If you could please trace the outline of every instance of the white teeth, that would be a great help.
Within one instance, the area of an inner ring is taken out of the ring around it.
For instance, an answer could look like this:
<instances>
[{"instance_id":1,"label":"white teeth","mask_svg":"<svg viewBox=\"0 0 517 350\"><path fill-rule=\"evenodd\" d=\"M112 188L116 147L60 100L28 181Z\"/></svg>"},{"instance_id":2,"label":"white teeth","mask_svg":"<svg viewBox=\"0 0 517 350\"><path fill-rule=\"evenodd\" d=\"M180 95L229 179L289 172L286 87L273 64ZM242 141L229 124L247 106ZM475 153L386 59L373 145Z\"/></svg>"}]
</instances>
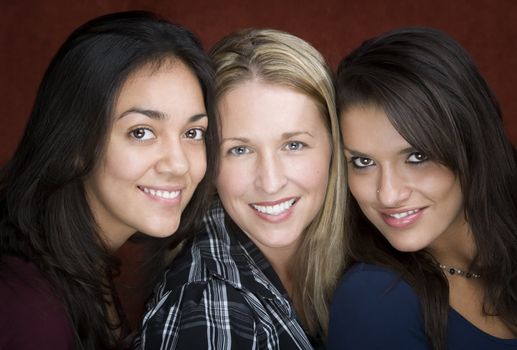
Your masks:
<instances>
[{"instance_id":1,"label":"white teeth","mask_svg":"<svg viewBox=\"0 0 517 350\"><path fill-rule=\"evenodd\" d=\"M252 204L253 208L262 213L266 213L266 214L275 216L281 214L291 207L295 202L295 199L290 199L290 200L277 204L273 206L263 206Z\"/></svg>"},{"instance_id":2,"label":"white teeth","mask_svg":"<svg viewBox=\"0 0 517 350\"><path fill-rule=\"evenodd\" d=\"M178 197L181 192L182 191L172 191L156 190L144 187L140 187L144 192L160 198L169 199L173 199L177 197Z\"/></svg>"},{"instance_id":3,"label":"white teeth","mask_svg":"<svg viewBox=\"0 0 517 350\"><path fill-rule=\"evenodd\" d=\"M394 217L392 218L399 219L404 218L415 213L419 211L419 209L414 209L416 210L412 210L405 212L393 214L389 214L389 216Z\"/></svg>"}]
</instances>

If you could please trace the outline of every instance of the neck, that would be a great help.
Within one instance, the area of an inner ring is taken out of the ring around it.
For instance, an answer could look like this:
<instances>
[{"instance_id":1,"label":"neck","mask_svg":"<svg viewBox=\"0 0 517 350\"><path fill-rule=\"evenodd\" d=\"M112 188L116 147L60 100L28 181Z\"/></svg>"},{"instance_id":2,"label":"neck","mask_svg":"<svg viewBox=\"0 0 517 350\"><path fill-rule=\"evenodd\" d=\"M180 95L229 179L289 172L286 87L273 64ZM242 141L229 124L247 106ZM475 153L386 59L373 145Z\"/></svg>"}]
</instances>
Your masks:
<instances>
[{"instance_id":1,"label":"neck","mask_svg":"<svg viewBox=\"0 0 517 350\"><path fill-rule=\"evenodd\" d=\"M469 271L472 263L476 255L477 251L473 235L467 223L465 222L456 230L447 236L445 240L438 241L433 243L432 247L429 247L428 250L439 263L445 265L467 271Z\"/></svg>"},{"instance_id":2,"label":"neck","mask_svg":"<svg viewBox=\"0 0 517 350\"><path fill-rule=\"evenodd\" d=\"M288 295L292 298L292 278L291 274L292 260L292 256L289 260L277 261L273 261L268 258L273 268L278 276Z\"/></svg>"},{"instance_id":3,"label":"neck","mask_svg":"<svg viewBox=\"0 0 517 350\"><path fill-rule=\"evenodd\" d=\"M292 266L294 258L295 253L297 250L298 245L297 243L292 246L275 248L265 247L258 242L255 241L255 243L267 259L278 276L282 284L290 297L292 297L292 280L291 276Z\"/></svg>"}]
</instances>

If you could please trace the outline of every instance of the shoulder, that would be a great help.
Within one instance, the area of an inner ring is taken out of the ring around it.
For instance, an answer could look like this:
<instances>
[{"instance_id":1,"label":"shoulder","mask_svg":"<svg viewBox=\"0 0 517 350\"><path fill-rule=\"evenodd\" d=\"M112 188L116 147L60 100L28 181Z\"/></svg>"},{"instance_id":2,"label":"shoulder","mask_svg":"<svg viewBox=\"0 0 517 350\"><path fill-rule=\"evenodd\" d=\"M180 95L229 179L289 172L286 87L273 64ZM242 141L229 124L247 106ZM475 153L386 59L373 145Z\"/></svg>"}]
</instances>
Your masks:
<instances>
[{"instance_id":1,"label":"shoulder","mask_svg":"<svg viewBox=\"0 0 517 350\"><path fill-rule=\"evenodd\" d=\"M331 318L329 328L329 348L335 348L345 340L349 346L368 349L383 345L388 349L399 347L420 349L417 344L427 347L421 319L420 302L410 286L396 273L386 268L368 264L361 263L355 265L346 272L335 294L331 309ZM364 334L375 334L375 337L365 337ZM393 345L387 348L386 345Z\"/></svg>"},{"instance_id":2,"label":"shoulder","mask_svg":"<svg viewBox=\"0 0 517 350\"><path fill-rule=\"evenodd\" d=\"M22 348L26 349L39 348L46 348L65 349L72 346L73 340L73 332L71 323L68 317L64 306L49 284L44 278L34 264L14 257L3 257L0 269L0 299L3 305L0 315L0 348L5 345L12 349Z\"/></svg>"},{"instance_id":3,"label":"shoulder","mask_svg":"<svg viewBox=\"0 0 517 350\"><path fill-rule=\"evenodd\" d=\"M152 318L156 322L160 323L164 322L162 317L169 317L172 315L190 314L191 316L197 313L203 318L205 313L216 312L220 312L222 308L228 309L224 311L240 310L246 303L245 292L238 286L214 274L205 268L199 268L204 272L199 274L194 279L190 273L180 273L172 269L165 276L164 280L158 285L153 298L149 304L146 318ZM197 263L192 262L191 267ZM185 262L179 262L181 265Z\"/></svg>"},{"instance_id":4,"label":"shoulder","mask_svg":"<svg viewBox=\"0 0 517 350\"><path fill-rule=\"evenodd\" d=\"M197 234L184 248L182 252L171 264L156 288L152 299L148 306L144 322L144 328L164 327L172 322L177 325L194 322L201 324L208 322L207 315L225 310L220 316L228 315L227 312L242 309L245 305L245 297L239 282L241 272L238 268L230 252L230 245L223 239L227 234L217 225L217 229L213 226ZM222 214L213 210L205 216L205 221L222 220Z\"/></svg>"},{"instance_id":5,"label":"shoulder","mask_svg":"<svg viewBox=\"0 0 517 350\"><path fill-rule=\"evenodd\" d=\"M195 237L187 243L168 267L164 274L162 279L155 290L155 296L162 297L165 293L170 294L171 291L190 290L198 290L200 286L204 286L216 276L226 280L227 270L235 270L233 274L238 274L234 260L230 253L230 247L223 241L224 232L203 230L195 235Z\"/></svg>"},{"instance_id":6,"label":"shoulder","mask_svg":"<svg viewBox=\"0 0 517 350\"><path fill-rule=\"evenodd\" d=\"M416 295L410 286L396 273L384 267L361 263L355 265L345 273L340 284L335 293L332 308L332 312L333 316L357 314L356 316L361 318L369 322L369 318L373 316L379 321L383 317L390 319L395 312L398 316L403 315L413 321L417 320L420 310L420 304Z\"/></svg>"},{"instance_id":7,"label":"shoulder","mask_svg":"<svg viewBox=\"0 0 517 350\"><path fill-rule=\"evenodd\" d=\"M221 337L225 339L232 333L253 335L254 327L254 317L243 293L224 281L217 278L213 278L203 282L195 282L184 284L163 294L161 298L157 298L149 307L143 321L140 342L143 349L151 349L163 346L166 343L187 348L191 347L200 348L208 347L207 341L212 337Z\"/></svg>"},{"instance_id":8,"label":"shoulder","mask_svg":"<svg viewBox=\"0 0 517 350\"><path fill-rule=\"evenodd\" d=\"M418 301L416 296L411 287L402 279L400 275L395 272L384 267L362 263L354 265L345 273L335 294L335 298L346 297L352 296L361 298L374 298L382 300L389 300L391 304L402 298L405 304L409 300Z\"/></svg>"}]
</instances>

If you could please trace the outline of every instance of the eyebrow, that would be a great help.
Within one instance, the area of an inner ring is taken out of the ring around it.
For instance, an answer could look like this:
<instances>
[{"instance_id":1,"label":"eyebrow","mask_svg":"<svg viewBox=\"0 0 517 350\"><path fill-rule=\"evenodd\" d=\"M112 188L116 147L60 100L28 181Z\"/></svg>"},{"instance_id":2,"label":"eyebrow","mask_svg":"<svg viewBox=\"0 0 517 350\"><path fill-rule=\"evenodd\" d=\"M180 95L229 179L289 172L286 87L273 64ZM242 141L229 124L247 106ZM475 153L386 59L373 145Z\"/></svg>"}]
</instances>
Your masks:
<instances>
[{"instance_id":1,"label":"eyebrow","mask_svg":"<svg viewBox=\"0 0 517 350\"><path fill-rule=\"evenodd\" d=\"M198 113L200 114L196 114L190 117L188 121L190 123L198 121L204 118L208 118L207 114L203 113Z\"/></svg>"},{"instance_id":2,"label":"eyebrow","mask_svg":"<svg viewBox=\"0 0 517 350\"><path fill-rule=\"evenodd\" d=\"M121 119L126 116L133 113L136 113L144 115L152 119L161 120L165 119L168 116L164 113L159 111L146 109L136 108L129 108L131 109L127 110L120 115L118 119Z\"/></svg>"},{"instance_id":3,"label":"eyebrow","mask_svg":"<svg viewBox=\"0 0 517 350\"><path fill-rule=\"evenodd\" d=\"M345 146L346 147L343 147L344 150L349 152L350 153L355 156L358 156L364 158L369 158L370 156L364 153L351 149L350 149Z\"/></svg>"},{"instance_id":4,"label":"eyebrow","mask_svg":"<svg viewBox=\"0 0 517 350\"><path fill-rule=\"evenodd\" d=\"M313 137L313 136L310 132L304 131L300 131L298 132L287 132L282 134L282 139L288 139L292 137L304 134L311 136L309 137ZM221 144L222 143L229 141L237 141L243 143L247 143L251 141L247 138L239 137L228 137L230 138L225 138L221 140Z\"/></svg>"},{"instance_id":5,"label":"eyebrow","mask_svg":"<svg viewBox=\"0 0 517 350\"><path fill-rule=\"evenodd\" d=\"M160 111L146 109L136 108L132 108L122 113L122 114L117 118L120 119L131 113L136 113L144 115L152 119L158 120L162 120L167 118L168 116L167 114ZM207 118L207 115L204 113L200 113L192 116L188 119L189 124L190 123L195 122L203 118Z\"/></svg>"},{"instance_id":6,"label":"eyebrow","mask_svg":"<svg viewBox=\"0 0 517 350\"><path fill-rule=\"evenodd\" d=\"M295 132L291 132L283 133L282 136L283 139L287 139L292 137L300 135L305 134L311 137L313 137L313 136L310 132L306 131L299 131Z\"/></svg>"},{"instance_id":7,"label":"eyebrow","mask_svg":"<svg viewBox=\"0 0 517 350\"><path fill-rule=\"evenodd\" d=\"M369 158L371 156L370 155L351 149L350 149L345 146L345 147L342 148L346 151L347 151L353 155L365 158ZM417 151L419 151L417 149L411 146L406 148L405 148L398 152L399 155L402 155Z\"/></svg>"},{"instance_id":8,"label":"eyebrow","mask_svg":"<svg viewBox=\"0 0 517 350\"><path fill-rule=\"evenodd\" d=\"M227 142L232 141L236 141L242 143L249 143L250 141L250 140L246 138L235 137L231 137L229 138L225 138L221 140L221 144Z\"/></svg>"}]
</instances>

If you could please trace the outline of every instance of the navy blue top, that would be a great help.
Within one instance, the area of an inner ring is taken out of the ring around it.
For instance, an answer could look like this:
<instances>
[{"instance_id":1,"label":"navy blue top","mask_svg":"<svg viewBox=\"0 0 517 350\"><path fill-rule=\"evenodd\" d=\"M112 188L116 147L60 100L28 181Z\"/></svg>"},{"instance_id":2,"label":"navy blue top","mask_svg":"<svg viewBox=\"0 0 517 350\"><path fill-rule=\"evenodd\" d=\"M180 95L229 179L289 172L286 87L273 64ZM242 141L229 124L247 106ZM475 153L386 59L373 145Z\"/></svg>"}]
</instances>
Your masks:
<instances>
[{"instance_id":1,"label":"navy blue top","mask_svg":"<svg viewBox=\"0 0 517 350\"><path fill-rule=\"evenodd\" d=\"M409 349L416 350L431 349L430 345L425 336L422 315L418 298L410 286L395 273L385 268L367 264L361 263L355 265L346 272L335 294L331 309L328 340L328 349L359 349L363 350L376 349ZM483 332L465 319L453 309L449 307L448 320L448 350L468 349L473 350L502 350L517 349L517 339L500 339Z\"/></svg>"}]
</instances>

